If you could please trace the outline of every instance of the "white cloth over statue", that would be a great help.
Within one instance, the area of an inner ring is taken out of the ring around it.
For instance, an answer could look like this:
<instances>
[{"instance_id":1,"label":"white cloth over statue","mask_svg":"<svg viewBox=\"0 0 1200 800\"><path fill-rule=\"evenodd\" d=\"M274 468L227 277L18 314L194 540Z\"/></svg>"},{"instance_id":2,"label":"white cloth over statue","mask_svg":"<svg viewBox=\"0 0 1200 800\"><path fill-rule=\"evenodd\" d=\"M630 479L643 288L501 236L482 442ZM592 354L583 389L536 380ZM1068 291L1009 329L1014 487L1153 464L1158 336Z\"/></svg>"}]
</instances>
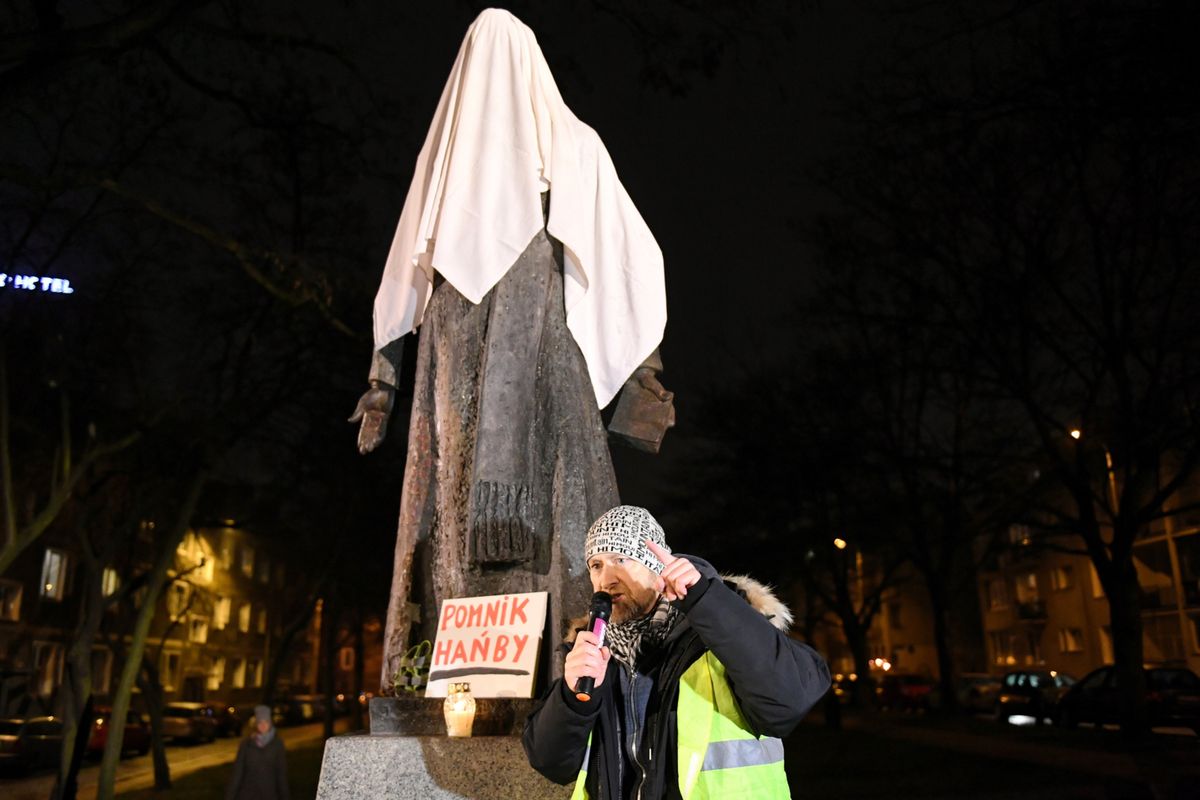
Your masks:
<instances>
[{"instance_id":1,"label":"white cloth over statue","mask_svg":"<svg viewBox=\"0 0 1200 800\"><path fill-rule=\"evenodd\" d=\"M374 334L377 351L419 326L430 297L435 270L471 303L480 303L543 227L564 245L564 300L568 329L582 352L599 407L607 406L626 380L661 341L667 318L662 254L655 239L620 182L611 159L599 136L566 107L532 31L506 10L487 9L470 26L441 97L418 161L375 301ZM544 222L540 193L551 190L550 218Z\"/></svg>"}]
</instances>

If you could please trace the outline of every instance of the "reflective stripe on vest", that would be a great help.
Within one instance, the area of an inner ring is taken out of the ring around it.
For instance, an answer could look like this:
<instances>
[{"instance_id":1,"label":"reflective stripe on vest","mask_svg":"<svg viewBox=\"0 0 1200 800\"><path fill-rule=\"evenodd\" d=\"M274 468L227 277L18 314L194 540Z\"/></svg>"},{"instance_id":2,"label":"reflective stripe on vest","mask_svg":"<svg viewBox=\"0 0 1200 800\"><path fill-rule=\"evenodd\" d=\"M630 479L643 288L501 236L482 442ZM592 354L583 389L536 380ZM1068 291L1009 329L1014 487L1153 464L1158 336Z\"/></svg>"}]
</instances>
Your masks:
<instances>
[{"instance_id":1,"label":"reflective stripe on vest","mask_svg":"<svg viewBox=\"0 0 1200 800\"><path fill-rule=\"evenodd\" d=\"M680 792L684 800L733 800L740 798L759 800L787 800L790 796L785 772L782 742L777 737L756 737L742 714L727 680L724 667L711 652L707 652L686 670L680 681L677 723L678 727L678 776Z\"/></svg>"},{"instance_id":2,"label":"reflective stripe on vest","mask_svg":"<svg viewBox=\"0 0 1200 800\"><path fill-rule=\"evenodd\" d=\"M685 671L680 681L677 714L677 758L679 789L684 800L791 800L784 768L784 752L782 743L777 737L755 737L742 714L726 678L724 666L709 651ZM586 800L588 796L584 787L592 740L589 735L588 745L571 800Z\"/></svg>"}]
</instances>

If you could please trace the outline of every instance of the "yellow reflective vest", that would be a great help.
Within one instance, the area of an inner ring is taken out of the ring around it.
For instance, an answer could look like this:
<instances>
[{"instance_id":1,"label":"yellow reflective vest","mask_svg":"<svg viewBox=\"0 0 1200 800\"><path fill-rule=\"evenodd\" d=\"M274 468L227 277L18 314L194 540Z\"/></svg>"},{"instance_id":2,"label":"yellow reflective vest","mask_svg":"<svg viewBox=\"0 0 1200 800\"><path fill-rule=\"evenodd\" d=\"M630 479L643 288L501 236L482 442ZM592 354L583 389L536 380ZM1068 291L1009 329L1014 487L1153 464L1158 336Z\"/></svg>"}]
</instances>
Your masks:
<instances>
[{"instance_id":1,"label":"yellow reflective vest","mask_svg":"<svg viewBox=\"0 0 1200 800\"><path fill-rule=\"evenodd\" d=\"M710 652L706 651L680 678L677 712L677 756L679 791L684 800L791 800L784 768L783 742L777 738L756 736L743 716L727 680L724 665ZM585 786L591 743L590 737L571 800L585 800L588 796Z\"/></svg>"}]
</instances>

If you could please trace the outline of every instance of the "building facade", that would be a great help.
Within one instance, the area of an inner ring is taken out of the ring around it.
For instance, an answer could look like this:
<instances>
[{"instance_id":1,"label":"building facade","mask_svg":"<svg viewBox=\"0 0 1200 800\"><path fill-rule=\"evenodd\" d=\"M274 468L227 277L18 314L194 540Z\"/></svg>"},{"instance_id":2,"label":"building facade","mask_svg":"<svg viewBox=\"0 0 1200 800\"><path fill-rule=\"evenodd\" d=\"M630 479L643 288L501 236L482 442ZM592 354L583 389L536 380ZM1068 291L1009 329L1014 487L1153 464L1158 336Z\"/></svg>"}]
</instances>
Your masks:
<instances>
[{"instance_id":1,"label":"building facade","mask_svg":"<svg viewBox=\"0 0 1200 800\"><path fill-rule=\"evenodd\" d=\"M156 665L166 701L191 700L243 706L260 702L269 667L282 645L285 621L301 611L306 588L300 574L303 565L289 563L287 550L274 542L230 525L189 530L176 552L174 569L158 600L144 654ZM50 532L23 554L0 582L0 714L9 717L56 713L68 655L80 617L85 572L78 546L68 539ZM121 667L121 655L130 642L132 608L146 590L132 591L133 602L106 611L92 654L94 702L103 706L110 701ZM311 625L291 637L276 684L277 695L311 690L316 681L316 660L310 643ZM144 522L139 532L131 555L123 565L104 565L101 580L105 598L121 592L124 585L149 569L157 533L152 522Z\"/></svg>"},{"instance_id":2,"label":"building facade","mask_svg":"<svg viewBox=\"0 0 1200 800\"><path fill-rule=\"evenodd\" d=\"M1078 678L1094 668L1114 662L1108 604L1094 566L1086 555L1041 547L1027 526L1015 525L1009 529L1009 547L986 566L979 576L979 596L989 666L996 672L1023 666L1036 666L1063 671ZM1134 547L1134 561L1141 590L1145 666L1185 666L1200 673L1200 526L1168 517L1147 529Z\"/></svg>"}]
</instances>

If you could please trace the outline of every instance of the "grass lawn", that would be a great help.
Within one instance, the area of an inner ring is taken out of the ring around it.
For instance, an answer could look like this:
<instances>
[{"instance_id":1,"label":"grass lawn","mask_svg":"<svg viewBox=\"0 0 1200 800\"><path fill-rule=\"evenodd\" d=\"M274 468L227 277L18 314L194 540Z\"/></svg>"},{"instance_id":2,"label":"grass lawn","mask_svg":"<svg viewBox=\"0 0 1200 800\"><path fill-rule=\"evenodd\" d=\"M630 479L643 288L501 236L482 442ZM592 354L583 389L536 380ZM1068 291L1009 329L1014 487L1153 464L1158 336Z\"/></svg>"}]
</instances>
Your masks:
<instances>
[{"instance_id":1,"label":"grass lawn","mask_svg":"<svg viewBox=\"0 0 1200 800\"><path fill-rule=\"evenodd\" d=\"M198 770L174 780L172 790L156 793L150 788L116 795L125 800L146 800L164 798L172 800L211 800L223 797L234 764L230 762L219 766ZM287 750L288 781L292 800L308 800L315 797L324 749L323 742Z\"/></svg>"}]
</instances>

